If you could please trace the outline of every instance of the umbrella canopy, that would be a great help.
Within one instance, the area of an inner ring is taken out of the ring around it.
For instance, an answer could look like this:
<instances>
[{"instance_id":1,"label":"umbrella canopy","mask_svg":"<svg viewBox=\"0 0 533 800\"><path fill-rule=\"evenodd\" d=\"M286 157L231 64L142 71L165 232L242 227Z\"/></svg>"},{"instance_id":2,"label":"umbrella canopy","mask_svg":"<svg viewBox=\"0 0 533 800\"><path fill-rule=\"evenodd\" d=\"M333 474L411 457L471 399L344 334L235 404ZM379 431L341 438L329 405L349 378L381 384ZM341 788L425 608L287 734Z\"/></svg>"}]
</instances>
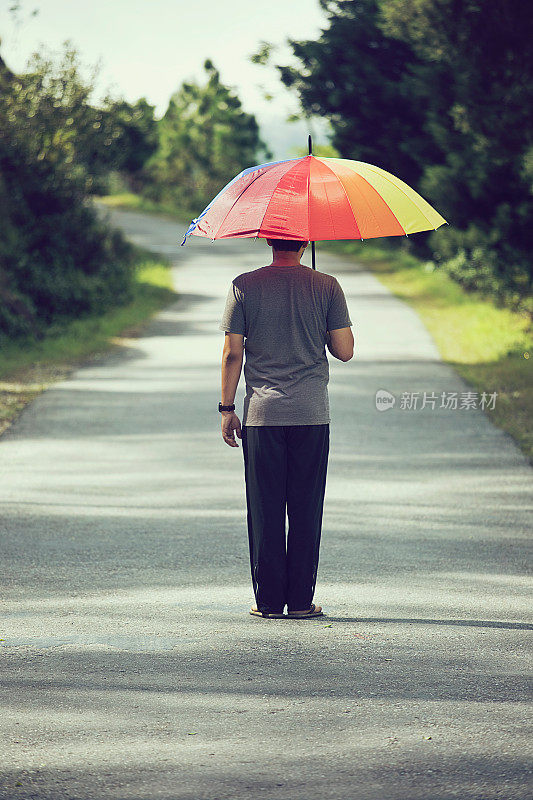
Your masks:
<instances>
[{"instance_id":1,"label":"umbrella canopy","mask_svg":"<svg viewBox=\"0 0 533 800\"><path fill-rule=\"evenodd\" d=\"M396 236L436 229L447 222L429 203L403 181L381 168L361 161L309 155L305 157L256 165L244 170L225 186L197 218L192 221L184 237L182 244L192 235L214 239L255 237L309 241L341 239L365 239L388 236Z\"/></svg>"}]
</instances>

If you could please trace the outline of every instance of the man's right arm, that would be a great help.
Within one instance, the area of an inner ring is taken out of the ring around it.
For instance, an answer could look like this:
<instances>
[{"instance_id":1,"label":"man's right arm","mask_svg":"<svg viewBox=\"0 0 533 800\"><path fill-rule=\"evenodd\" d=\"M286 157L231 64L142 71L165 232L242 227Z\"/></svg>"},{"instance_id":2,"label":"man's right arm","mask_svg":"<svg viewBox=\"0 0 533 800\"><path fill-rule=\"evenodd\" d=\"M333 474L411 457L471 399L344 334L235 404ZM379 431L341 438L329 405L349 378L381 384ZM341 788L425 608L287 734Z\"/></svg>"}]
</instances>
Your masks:
<instances>
[{"instance_id":1,"label":"man's right arm","mask_svg":"<svg viewBox=\"0 0 533 800\"><path fill-rule=\"evenodd\" d=\"M326 332L326 345L331 354L336 358L344 362L348 361L353 357L354 343L354 339L351 327L345 327Z\"/></svg>"}]
</instances>

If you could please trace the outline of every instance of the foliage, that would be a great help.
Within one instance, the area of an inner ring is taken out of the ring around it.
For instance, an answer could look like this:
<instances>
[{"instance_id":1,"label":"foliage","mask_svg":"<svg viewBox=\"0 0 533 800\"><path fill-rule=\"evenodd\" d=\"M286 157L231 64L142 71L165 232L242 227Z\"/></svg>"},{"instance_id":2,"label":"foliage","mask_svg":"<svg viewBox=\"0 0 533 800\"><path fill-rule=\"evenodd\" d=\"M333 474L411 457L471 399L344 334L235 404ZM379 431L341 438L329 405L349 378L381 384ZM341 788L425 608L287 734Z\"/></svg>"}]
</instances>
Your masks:
<instances>
[{"instance_id":1,"label":"foliage","mask_svg":"<svg viewBox=\"0 0 533 800\"><path fill-rule=\"evenodd\" d=\"M418 84L417 76L422 64L409 45L385 36L379 26L379 0L321 0L321 5L328 14L329 24L317 41L288 40L299 62L298 66L278 66L282 82L297 92L305 113L329 118L333 131L332 144L344 157L371 162L378 160L381 166L412 183L420 177L424 161L437 157L436 149L423 130L427 99ZM268 47L264 48L254 56L258 63L264 63L269 55Z\"/></svg>"},{"instance_id":2,"label":"foliage","mask_svg":"<svg viewBox=\"0 0 533 800\"><path fill-rule=\"evenodd\" d=\"M278 65L282 81L298 93L304 112L329 118L333 131L332 144L346 157L376 163L410 183L440 211L450 224L434 233L410 238L410 246L416 254L435 259L437 265L468 287L490 291L517 305L530 293L533 277L531 245L533 162L533 48L533 17L529 0L467 0L319 0L330 21L316 41L289 40L299 65ZM257 64L268 62L272 48L265 42L254 58Z\"/></svg>"},{"instance_id":3,"label":"foliage","mask_svg":"<svg viewBox=\"0 0 533 800\"><path fill-rule=\"evenodd\" d=\"M533 35L533 18L528 0L517 0L510 7L506 0L472 0L460 4L447 0L384 0L383 7L383 31L408 43L425 62L426 84L430 86L434 71L447 75L448 93L429 92L428 129L442 151L443 164L427 164L420 185L420 191L434 203L454 227L437 231L429 240L439 263L468 287L488 288L515 301L530 292L533 274L530 243L533 206L531 195L531 156L533 140L533 54L529 44Z\"/></svg>"},{"instance_id":4,"label":"foliage","mask_svg":"<svg viewBox=\"0 0 533 800\"><path fill-rule=\"evenodd\" d=\"M244 112L240 101L231 89L223 84L212 62L208 60L204 65L208 80L204 86L194 82L185 83L172 95L166 112L158 124L159 149L146 165L143 175L143 194L150 200L177 205L190 211L192 216L198 214L226 183L244 168L258 162L258 154L266 148L261 141L255 117Z\"/></svg>"},{"instance_id":5,"label":"foliage","mask_svg":"<svg viewBox=\"0 0 533 800\"><path fill-rule=\"evenodd\" d=\"M22 137L34 158L68 166L74 178L83 180L84 192L106 191L106 177L111 170L137 171L157 147L156 122L153 115L154 108L142 98L132 105L123 100L115 100L107 94L97 108L89 103L98 69L93 69L88 80L81 77L78 52L67 40L62 58L59 64L42 52L35 52L30 58L24 75L11 77L9 93L3 99L4 111L10 121L17 122L16 129L18 136Z\"/></svg>"},{"instance_id":6,"label":"foliage","mask_svg":"<svg viewBox=\"0 0 533 800\"><path fill-rule=\"evenodd\" d=\"M4 222L0 242L0 332L15 336L30 334L41 337L46 327L59 318L73 318L110 306L127 298L131 290L131 248L119 232L108 230L84 197L97 186L111 165L134 159L121 144L135 137L125 115L124 105L119 103L117 109L95 109L87 103L93 86L81 78L75 50L67 48L59 68L40 54L34 54L25 75L15 76L0 59L0 210Z\"/></svg>"},{"instance_id":7,"label":"foliage","mask_svg":"<svg viewBox=\"0 0 533 800\"><path fill-rule=\"evenodd\" d=\"M3 232L0 238L0 336L40 338L55 325L130 302L132 289L132 249L121 233L109 229L86 197L107 193L111 187L145 189L147 200L167 198L198 212L236 172L253 162L262 146L254 117L243 112L236 94L222 84L212 62L206 62L207 85L184 84L173 97L162 121L154 120L154 109L143 97L133 104L106 95L97 106L91 103L97 71L83 78L77 52L67 40L59 64L43 52L34 52L23 75L14 75L0 58L0 211L3 216Z\"/></svg>"}]
</instances>

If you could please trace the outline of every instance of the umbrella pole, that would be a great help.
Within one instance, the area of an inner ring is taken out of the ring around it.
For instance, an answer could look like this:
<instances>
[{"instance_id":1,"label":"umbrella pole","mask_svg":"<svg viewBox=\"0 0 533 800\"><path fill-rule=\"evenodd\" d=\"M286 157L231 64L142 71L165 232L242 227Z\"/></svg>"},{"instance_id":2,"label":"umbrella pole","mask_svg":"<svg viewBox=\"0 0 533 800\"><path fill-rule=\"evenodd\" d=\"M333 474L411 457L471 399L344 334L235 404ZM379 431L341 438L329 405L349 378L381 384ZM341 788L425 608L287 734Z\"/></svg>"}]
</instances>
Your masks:
<instances>
[{"instance_id":1,"label":"umbrella pole","mask_svg":"<svg viewBox=\"0 0 533 800\"><path fill-rule=\"evenodd\" d=\"M315 246L315 241L311 242L312 250L312 270L316 270ZM310 133L308 136L308 149L309 155L312 155L312 138Z\"/></svg>"}]
</instances>

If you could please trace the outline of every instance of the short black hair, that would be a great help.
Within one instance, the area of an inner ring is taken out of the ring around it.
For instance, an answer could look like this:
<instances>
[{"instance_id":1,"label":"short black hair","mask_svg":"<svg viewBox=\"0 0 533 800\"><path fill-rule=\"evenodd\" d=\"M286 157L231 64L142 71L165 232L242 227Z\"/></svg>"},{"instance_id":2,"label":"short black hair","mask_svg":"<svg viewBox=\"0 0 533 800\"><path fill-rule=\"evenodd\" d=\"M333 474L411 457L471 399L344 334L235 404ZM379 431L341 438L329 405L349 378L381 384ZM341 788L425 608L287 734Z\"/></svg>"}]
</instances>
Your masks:
<instances>
[{"instance_id":1,"label":"short black hair","mask_svg":"<svg viewBox=\"0 0 533 800\"><path fill-rule=\"evenodd\" d=\"M296 252L302 247L307 245L309 243L306 241L291 240L281 239L271 239L272 245L275 250L287 251L291 251Z\"/></svg>"}]
</instances>

